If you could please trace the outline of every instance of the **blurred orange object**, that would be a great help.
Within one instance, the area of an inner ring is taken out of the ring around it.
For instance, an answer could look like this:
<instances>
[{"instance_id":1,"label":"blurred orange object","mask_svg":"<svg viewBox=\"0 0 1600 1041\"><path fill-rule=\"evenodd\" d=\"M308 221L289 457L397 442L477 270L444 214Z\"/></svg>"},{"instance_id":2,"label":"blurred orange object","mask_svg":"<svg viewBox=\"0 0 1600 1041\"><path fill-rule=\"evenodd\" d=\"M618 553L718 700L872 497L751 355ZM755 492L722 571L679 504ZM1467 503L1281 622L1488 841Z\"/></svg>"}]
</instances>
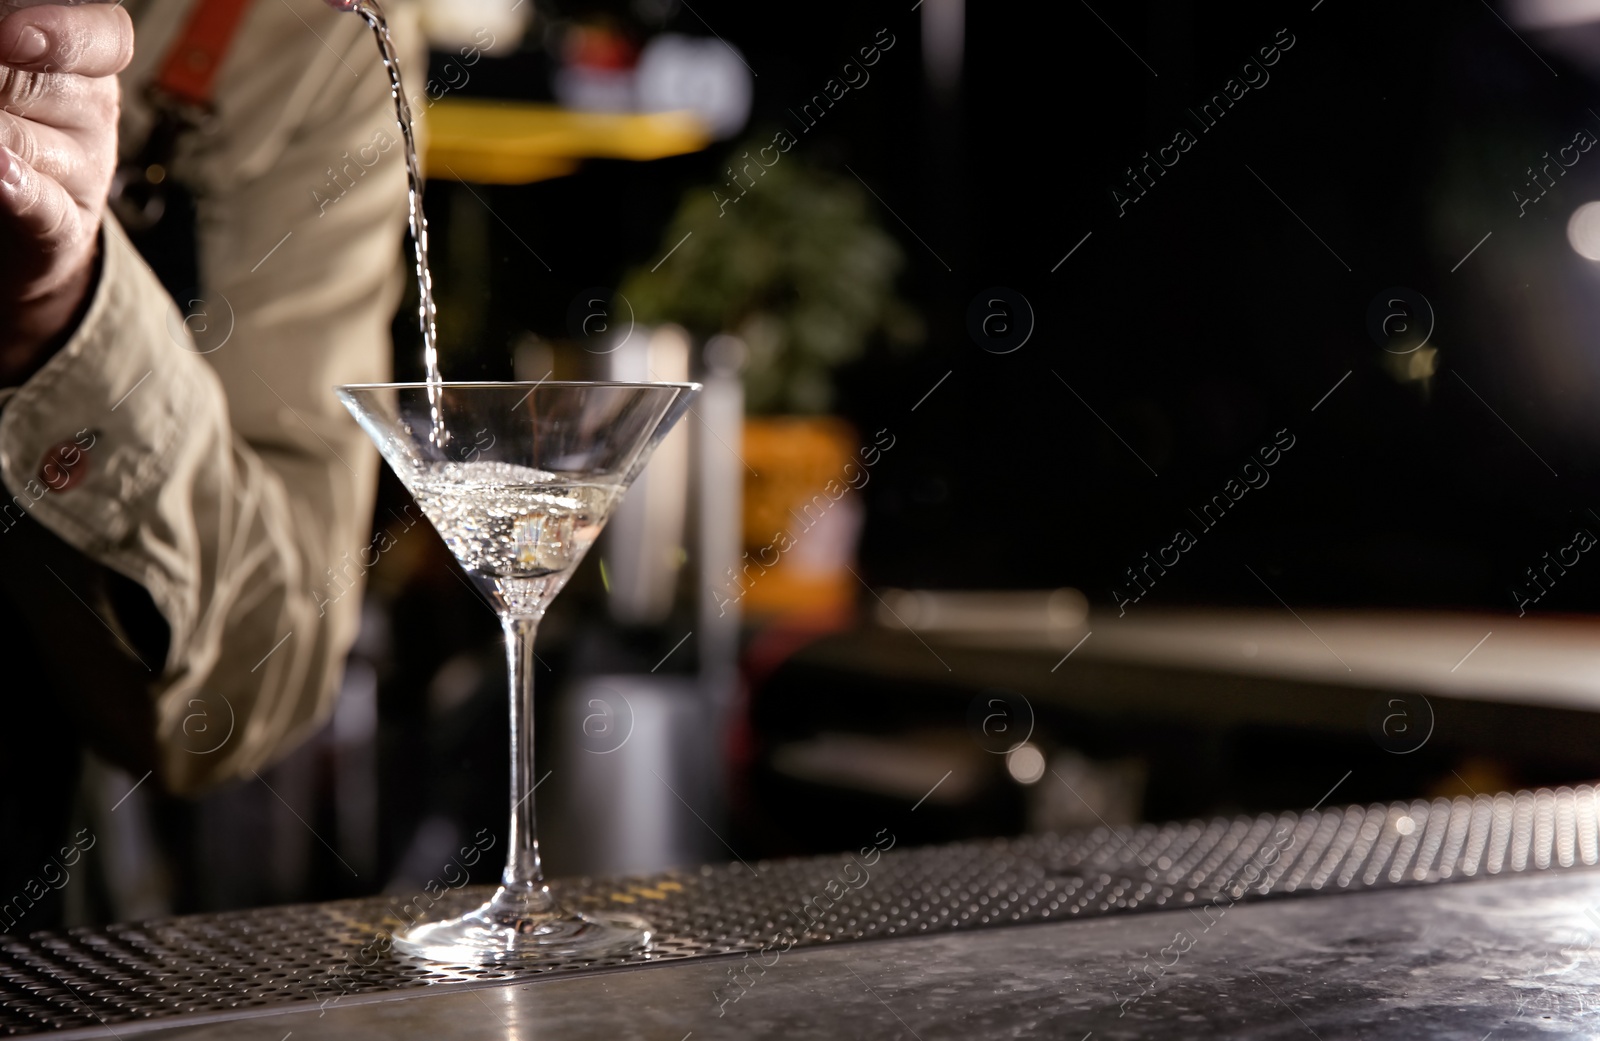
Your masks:
<instances>
[{"instance_id":1,"label":"blurred orange object","mask_svg":"<svg viewBox=\"0 0 1600 1041\"><path fill-rule=\"evenodd\" d=\"M864 514L860 494L850 486L848 466L855 461L857 438L851 425L834 417L766 417L746 419L743 431L743 455L748 466L743 501L743 538L745 554L739 576L723 576L728 596L738 599L746 614L754 616L846 611L855 601L857 580L851 573Z\"/></svg>"}]
</instances>

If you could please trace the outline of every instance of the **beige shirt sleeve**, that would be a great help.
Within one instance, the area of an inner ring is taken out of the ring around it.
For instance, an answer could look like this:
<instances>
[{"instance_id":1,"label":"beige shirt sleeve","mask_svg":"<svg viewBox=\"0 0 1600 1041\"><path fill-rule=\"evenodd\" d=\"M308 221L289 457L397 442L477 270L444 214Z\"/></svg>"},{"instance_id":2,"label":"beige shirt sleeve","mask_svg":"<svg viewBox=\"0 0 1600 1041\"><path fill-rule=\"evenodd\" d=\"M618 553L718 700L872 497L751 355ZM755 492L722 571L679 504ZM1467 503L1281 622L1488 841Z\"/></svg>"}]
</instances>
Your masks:
<instances>
[{"instance_id":1,"label":"beige shirt sleeve","mask_svg":"<svg viewBox=\"0 0 1600 1041\"><path fill-rule=\"evenodd\" d=\"M78 551L143 585L168 626L171 647L149 691L125 695L154 697L161 776L171 790L189 791L261 768L311 732L330 712L344 656L356 633L377 464L376 455L331 391L337 383L383 381L389 372L389 326L401 293L406 200L403 161L386 78L366 24L314 0L259 0L249 12L217 81L218 128L175 163L175 174L196 189L203 314L180 312L109 216L103 229L101 279L85 319L68 344L18 391L0 416L0 474L19 507ZM88 474L64 491L50 491L36 476L51 447L73 440L90 445ZM143 38L131 76L149 75L171 29L171 5L155 4L169 22ZM131 82L125 130L143 119ZM421 43L403 15L394 27L401 43ZM408 68L419 92L423 67L418 47Z\"/></svg>"}]
</instances>

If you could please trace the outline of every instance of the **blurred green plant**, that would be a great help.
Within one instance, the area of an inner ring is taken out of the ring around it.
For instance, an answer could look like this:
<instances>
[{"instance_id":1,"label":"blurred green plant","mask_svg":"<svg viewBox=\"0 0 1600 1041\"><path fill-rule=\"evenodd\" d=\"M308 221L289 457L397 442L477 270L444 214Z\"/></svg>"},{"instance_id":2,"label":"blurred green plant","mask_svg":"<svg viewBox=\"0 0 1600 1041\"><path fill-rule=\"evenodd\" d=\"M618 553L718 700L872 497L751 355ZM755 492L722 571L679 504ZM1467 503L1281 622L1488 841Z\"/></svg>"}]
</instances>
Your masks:
<instances>
[{"instance_id":1,"label":"blurred green plant","mask_svg":"<svg viewBox=\"0 0 1600 1041\"><path fill-rule=\"evenodd\" d=\"M702 339L725 331L741 337L750 351L743 373L748 413L810 413L827 412L834 400L833 373L861 356L878 334L892 349L903 350L922 343L921 316L895 294L894 281L906 260L897 242L884 231L858 184L805 163L792 154L779 153L779 161L758 175L756 163L746 160L755 180L687 190L663 238L660 252L679 246L655 272L642 265L629 271L619 289L643 324L677 323ZM735 156L753 155L771 136L735 150Z\"/></svg>"}]
</instances>

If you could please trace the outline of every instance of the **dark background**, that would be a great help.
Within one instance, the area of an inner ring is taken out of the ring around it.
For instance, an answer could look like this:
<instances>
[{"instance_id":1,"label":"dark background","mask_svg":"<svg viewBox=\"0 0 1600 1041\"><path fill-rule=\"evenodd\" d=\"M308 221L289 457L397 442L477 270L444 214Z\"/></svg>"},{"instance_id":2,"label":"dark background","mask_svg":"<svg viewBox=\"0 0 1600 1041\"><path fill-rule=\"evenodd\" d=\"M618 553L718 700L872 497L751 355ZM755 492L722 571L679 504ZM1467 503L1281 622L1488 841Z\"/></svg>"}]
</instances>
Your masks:
<instances>
[{"instance_id":1,"label":"dark background","mask_svg":"<svg viewBox=\"0 0 1600 1041\"><path fill-rule=\"evenodd\" d=\"M960 97L935 101L923 76L918 15L905 4L801 9L705 2L657 22L624 5L544 7L522 54L485 65L466 92L540 97L561 22L607 14L636 33L718 31L757 71L751 137L765 141L881 28L897 43L791 155L859 177L891 208L880 215L909 258L901 290L926 316L927 345L909 359L881 350L840 377L843 410L865 431L888 427L899 440L870 485L862 574L872 584L991 588L1074 585L1106 604L1123 571L1188 527L1200 539L1144 603L1272 604L1247 564L1292 605L1509 608L1524 572L1596 519L1592 460L1597 452L1594 266L1568 247L1564 226L1574 207L1599 195L1600 153L1587 154L1522 218L1512 190L1527 192L1528 166L1584 129L1600 135L1593 79L1524 33L1537 55L1485 4L1197 4L1170 1L1096 6L1125 44L1084 5L969 4ZM508 341L521 330L560 337L572 297L664 252L661 230L683 190L723 182L727 147L653 164L591 163L577 176L520 188L477 190L496 215L489 277L475 286L489 317L470 354L446 359L454 377L509 376ZM1367 329L1369 303L1396 285L1424 294L1435 312L1436 372L1428 379L1399 379ZM1022 293L1037 319L1032 337L1012 354L987 353L968 332L968 302L995 285ZM1264 488L1246 495L1215 530L1203 533L1189 516L1282 428L1296 438ZM1285 28L1295 42L1213 130L1203 134L1191 114ZM1111 195L1143 152L1168 143L1184 127L1198 143L1121 217ZM1584 610L1593 602L1596 570L1578 565L1536 609ZM442 240L462 199L459 187L438 185L428 205ZM953 374L913 413L910 409L946 372Z\"/></svg>"},{"instance_id":2,"label":"dark background","mask_svg":"<svg viewBox=\"0 0 1600 1041\"><path fill-rule=\"evenodd\" d=\"M706 2L676 6L540 4L538 25L517 55L479 62L461 95L545 99L566 28L605 21L642 41L658 31L722 35L757 73L748 130L699 154L650 163L590 161L574 176L514 188L429 183L446 376L510 379L514 343L569 338L570 306L672 248L666 227L684 194L724 186L731 158L786 127L799 141L784 158L861 180L907 258L899 290L924 318L926 343L910 355L879 345L836 377L839 409L863 434L888 429L896 445L873 470L858 571L870 588L1080 588L1103 610L1128 569L1187 529L1198 538L1138 606L1387 607L1513 612L1528 569L1600 524L1592 461L1600 456L1597 269L1569 247L1565 224L1576 206L1600 196L1600 150L1587 153L1520 217L1530 166L1586 129L1600 137L1595 80L1483 4L1193 4L968 4L960 89L936 97L922 64L921 15L904 2L801 9ZM1339 780L1337 800L1383 800L1568 782L1600 771L1589 713L1438 700L1432 741L1415 755L1391 755L1369 732L1383 693L1212 682L1187 674L1066 673L1027 693L1045 752L1081 754L1099 770L1139 762L1142 820L1313 806ZM915 843L1025 831L1039 790L1016 785L992 755L971 795L944 806L785 776L774 750L831 732L866 733L902 749L957 733L996 682L982 666L944 684L838 668L807 654L814 636L765 623L747 628L736 739L716 767L727 785L719 837L704 855L776 856L844 848L888 819ZM385 639L362 652L379 675L379 874L396 878L429 859L425 821L450 820L462 835L500 819L506 737L498 627L429 532L411 545L435 558L401 591L377 590ZM552 703L572 676L650 670L693 622L627 632L608 624L597 559L587 560L540 631L540 759L553 762ZM1431 360L1386 352L1369 330L1369 311L1399 286L1432 310ZM885 29L896 42L815 128L804 135L792 114ZM968 319L999 287L1035 324L1023 347L999 355ZM1112 196L1141 154L1165 146L1182 127L1197 141L1122 217ZM1294 443L1211 531L1191 518L1265 445ZM1209 133L1191 116L1265 47L1294 42ZM1592 610L1600 568L1583 558L1530 612ZM410 305L395 319L398 374L421 377ZM438 677L466 663L477 670L468 697L441 714ZM1156 714L1124 699L1130 683L1168 692L1195 712ZM314 849L317 897L360 889ZM556 872L589 871L561 829L547 832ZM696 665L693 639L660 673L684 675ZM1252 697L1291 706L1288 718L1254 718ZM1335 698L1337 726L1304 706ZM400 508L405 494L386 472L384 501Z\"/></svg>"}]
</instances>

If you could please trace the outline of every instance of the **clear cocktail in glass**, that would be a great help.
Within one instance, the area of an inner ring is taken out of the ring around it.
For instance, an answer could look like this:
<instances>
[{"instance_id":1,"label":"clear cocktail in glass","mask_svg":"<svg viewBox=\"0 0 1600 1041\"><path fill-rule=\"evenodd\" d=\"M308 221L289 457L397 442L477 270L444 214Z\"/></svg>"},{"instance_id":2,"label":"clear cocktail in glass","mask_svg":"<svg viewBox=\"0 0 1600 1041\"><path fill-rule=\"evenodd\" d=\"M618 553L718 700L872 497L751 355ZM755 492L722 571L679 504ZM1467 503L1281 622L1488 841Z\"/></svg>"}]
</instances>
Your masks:
<instances>
[{"instance_id":1,"label":"clear cocktail in glass","mask_svg":"<svg viewBox=\"0 0 1600 1041\"><path fill-rule=\"evenodd\" d=\"M417 923L395 937L396 950L437 961L476 964L514 964L593 955L649 944L651 925L636 916L571 910L560 905L544 882L535 827L533 741L533 648L538 622L599 534L618 501L700 388L694 383L446 383L347 385L336 390L471 578L495 606L504 630L508 657L511 727L511 813L508 857L501 884L489 902L459 917Z\"/></svg>"}]
</instances>

